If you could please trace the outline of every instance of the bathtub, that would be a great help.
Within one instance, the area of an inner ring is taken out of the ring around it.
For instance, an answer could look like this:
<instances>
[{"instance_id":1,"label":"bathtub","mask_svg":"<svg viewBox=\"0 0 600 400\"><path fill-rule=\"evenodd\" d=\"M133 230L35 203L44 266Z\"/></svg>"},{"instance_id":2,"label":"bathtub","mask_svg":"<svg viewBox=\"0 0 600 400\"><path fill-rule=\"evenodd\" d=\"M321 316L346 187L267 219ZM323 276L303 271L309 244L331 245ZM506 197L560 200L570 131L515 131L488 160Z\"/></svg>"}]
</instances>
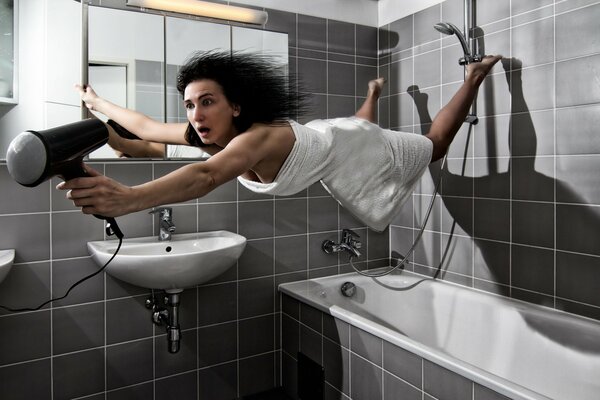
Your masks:
<instances>
[{"instance_id":1,"label":"bathtub","mask_svg":"<svg viewBox=\"0 0 600 400\"><path fill-rule=\"evenodd\" d=\"M279 291L406 350L512 399L600 400L600 323L590 319L440 281L403 273L375 279L364 277L354 273L279 285ZM345 281L356 284L356 291L352 298L343 296L340 289Z\"/></svg>"}]
</instances>

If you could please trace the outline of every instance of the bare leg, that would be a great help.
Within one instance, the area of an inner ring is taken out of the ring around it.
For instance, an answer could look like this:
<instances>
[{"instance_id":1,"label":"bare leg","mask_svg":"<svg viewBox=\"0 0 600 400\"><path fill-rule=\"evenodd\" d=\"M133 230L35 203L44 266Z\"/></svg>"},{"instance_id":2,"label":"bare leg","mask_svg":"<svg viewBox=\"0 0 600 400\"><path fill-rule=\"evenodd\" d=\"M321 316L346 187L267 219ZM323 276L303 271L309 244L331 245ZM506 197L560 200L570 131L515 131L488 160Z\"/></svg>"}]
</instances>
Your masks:
<instances>
[{"instance_id":1,"label":"bare leg","mask_svg":"<svg viewBox=\"0 0 600 400\"><path fill-rule=\"evenodd\" d=\"M382 91L385 79L381 77L376 79L369 81L368 85L368 89L367 96L364 102L359 109L355 114L355 116L364 119L373 123L376 123L376 111L377 101Z\"/></svg>"},{"instance_id":2,"label":"bare leg","mask_svg":"<svg viewBox=\"0 0 600 400\"><path fill-rule=\"evenodd\" d=\"M481 62L469 64L467 68L467 75L463 84L446 106L442 108L433 120L430 130L425 136L433 142L433 146L432 162L437 160L443 157L453 139L463 123L468 113L480 85L493 66L497 62L503 57L499 56L486 56Z\"/></svg>"}]
</instances>

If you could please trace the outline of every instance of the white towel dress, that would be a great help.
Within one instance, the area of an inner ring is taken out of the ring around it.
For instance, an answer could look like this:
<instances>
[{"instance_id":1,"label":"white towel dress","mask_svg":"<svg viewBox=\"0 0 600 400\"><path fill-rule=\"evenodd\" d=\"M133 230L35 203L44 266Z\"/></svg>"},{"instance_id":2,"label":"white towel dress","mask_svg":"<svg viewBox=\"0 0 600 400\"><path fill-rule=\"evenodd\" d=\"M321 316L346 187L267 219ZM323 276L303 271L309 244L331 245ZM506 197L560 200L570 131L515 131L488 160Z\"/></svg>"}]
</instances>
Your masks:
<instances>
[{"instance_id":1,"label":"white towel dress","mask_svg":"<svg viewBox=\"0 0 600 400\"><path fill-rule=\"evenodd\" d=\"M432 141L421 135L384 129L377 125L356 117L325 120L316 120L303 125L293 121L289 121L297 139L290 153L273 182L267 184L249 180L239 177L238 179L245 187L254 192L284 196L294 194L319 181L338 202L358 219L374 230L382 231L389 225L412 191L413 187L422 175L430 162L433 148Z\"/></svg>"}]
</instances>

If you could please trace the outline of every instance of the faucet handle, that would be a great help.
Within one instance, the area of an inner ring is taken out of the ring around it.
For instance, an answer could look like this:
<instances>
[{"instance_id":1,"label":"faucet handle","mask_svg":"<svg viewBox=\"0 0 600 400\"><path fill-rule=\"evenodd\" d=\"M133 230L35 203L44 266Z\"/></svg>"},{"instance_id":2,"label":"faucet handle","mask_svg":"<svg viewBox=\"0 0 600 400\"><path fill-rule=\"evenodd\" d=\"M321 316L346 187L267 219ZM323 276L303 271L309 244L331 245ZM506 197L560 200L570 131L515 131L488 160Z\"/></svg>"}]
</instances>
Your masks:
<instances>
[{"instance_id":1,"label":"faucet handle","mask_svg":"<svg viewBox=\"0 0 600 400\"><path fill-rule=\"evenodd\" d=\"M356 241L356 239L360 239L360 235L351 229L345 228L347 229L342 230L342 243L346 243Z\"/></svg>"},{"instance_id":2,"label":"faucet handle","mask_svg":"<svg viewBox=\"0 0 600 400\"><path fill-rule=\"evenodd\" d=\"M345 228L342 232L342 237L348 237L348 235L352 238L360 238L360 235L359 235L351 229Z\"/></svg>"},{"instance_id":3,"label":"faucet handle","mask_svg":"<svg viewBox=\"0 0 600 400\"><path fill-rule=\"evenodd\" d=\"M149 214L153 214L160 213L158 214L162 217L170 218L170 217L172 214L172 207L153 207L149 212Z\"/></svg>"},{"instance_id":4,"label":"faucet handle","mask_svg":"<svg viewBox=\"0 0 600 400\"><path fill-rule=\"evenodd\" d=\"M350 229L343 229L342 234L342 243L345 243L350 245L357 249L361 249L360 235L357 234L357 233Z\"/></svg>"}]
</instances>

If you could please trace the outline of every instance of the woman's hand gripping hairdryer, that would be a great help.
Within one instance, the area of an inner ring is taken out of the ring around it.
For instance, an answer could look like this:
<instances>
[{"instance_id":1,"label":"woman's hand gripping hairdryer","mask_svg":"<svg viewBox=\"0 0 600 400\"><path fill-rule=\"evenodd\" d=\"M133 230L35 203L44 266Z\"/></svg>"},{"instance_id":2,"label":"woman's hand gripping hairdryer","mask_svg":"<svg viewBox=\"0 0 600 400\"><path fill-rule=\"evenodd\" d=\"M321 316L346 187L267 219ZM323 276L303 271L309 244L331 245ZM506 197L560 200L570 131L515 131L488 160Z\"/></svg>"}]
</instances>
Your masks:
<instances>
[{"instance_id":1,"label":"woman's hand gripping hairdryer","mask_svg":"<svg viewBox=\"0 0 600 400\"><path fill-rule=\"evenodd\" d=\"M58 176L65 180L89 176L83 165L83 158L91 152L107 143L109 133L105 124L97 119L87 119L81 121L41 131L26 131L19 134L10 144L6 156L8 171L15 181L24 186L34 187L54 176ZM98 218L107 220L106 229L107 235L115 235L122 240L123 235L114 218L94 215Z\"/></svg>"}]
</instances>

